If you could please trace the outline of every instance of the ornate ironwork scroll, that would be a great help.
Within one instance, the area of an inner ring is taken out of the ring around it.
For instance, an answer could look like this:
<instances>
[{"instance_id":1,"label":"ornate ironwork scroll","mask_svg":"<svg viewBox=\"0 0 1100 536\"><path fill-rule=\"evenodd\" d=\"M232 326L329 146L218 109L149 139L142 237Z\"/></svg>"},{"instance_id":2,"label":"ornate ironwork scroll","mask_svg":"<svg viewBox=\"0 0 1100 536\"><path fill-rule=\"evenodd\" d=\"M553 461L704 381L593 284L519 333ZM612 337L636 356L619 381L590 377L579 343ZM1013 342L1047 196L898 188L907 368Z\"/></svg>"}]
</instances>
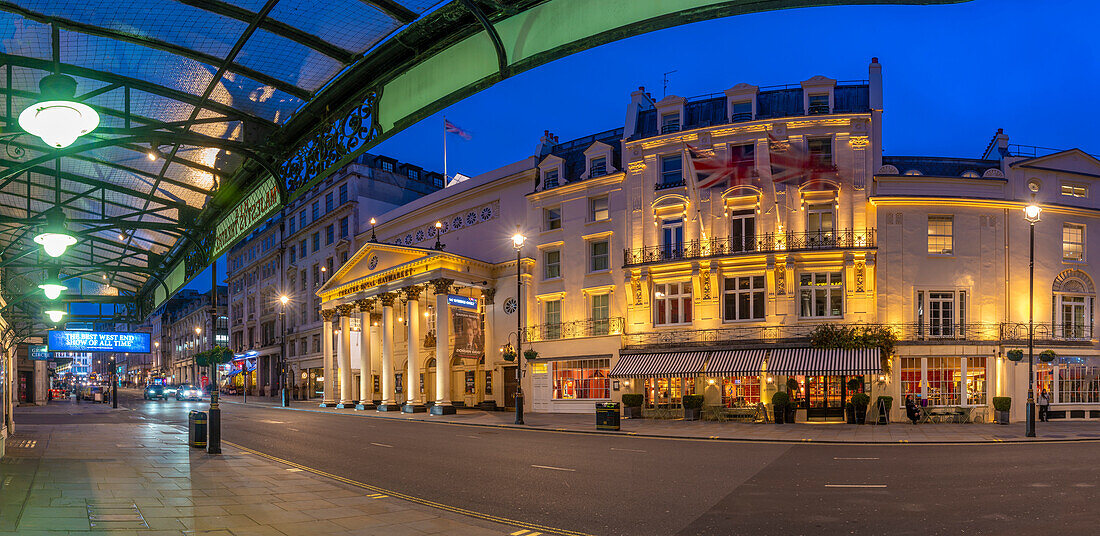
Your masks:
<instances>
[{"instance_id":1,"label":"ornate ironwork scroll","mask_svg":"<svg viewBox=\"0 0 1100 536\"><path fill-rule=\"evenodd\" d=\"M353 155L370 142L376 139L381 131L377 108L381 95L381 90L370 92L365 103L354 108L345 116L318 131L298 145L290 156L283 161L280 166L283 177L286 181L288 195L309 184L315 179L325 176L334 168L342 164L343 160Z\"/></svg>"}]
</instances>

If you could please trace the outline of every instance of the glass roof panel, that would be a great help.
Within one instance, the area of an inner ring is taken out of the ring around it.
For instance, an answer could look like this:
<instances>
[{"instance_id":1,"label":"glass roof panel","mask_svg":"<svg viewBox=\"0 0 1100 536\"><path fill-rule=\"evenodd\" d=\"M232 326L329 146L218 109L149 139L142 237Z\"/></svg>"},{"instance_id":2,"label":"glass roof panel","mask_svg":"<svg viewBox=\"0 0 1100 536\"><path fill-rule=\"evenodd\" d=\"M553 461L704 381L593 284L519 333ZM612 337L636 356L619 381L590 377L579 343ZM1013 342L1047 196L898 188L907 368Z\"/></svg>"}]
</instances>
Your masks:
<instances>
[{"instance_id":1,"label":"glass roof panel","mask_svg":"<svg viewBox=\"0 0 1100 536\"><path fill-rule=\"evenodd\" d=\"M64 31L60 31L62 63L98 70L137 79L198 96L204 92L217 69L209 65L163 51L102 37Z\"/></svg>"},{"instance_id":2,"label":"glass roof panel","mask_svg":"<svg viewBox=\"0 0 1100 536\"><path fill-rule=\"evenodd\" d=\"M336 60L307 47L259 28L248 40L234 59L240 65L268 75L298 87L312 92L324 85L344 67Z\"/></svg>"},{"instance_id":3,"label":"glass roof panel","mask_svg":"<svg viewBox=\"0 0 1100 536\"><path fill-rule=\"evenodd\" d=\"M19 4L31 11L59 18L96 26L131 36L159 40L223 58L231 49L236 39L247 27L246 23L181 3L169 0L21 0Z\"/></svg>"},{"instance_id":4,"label":"glass roof panel","mask_svg":"<svg viewBox=\"0 0 1100 536\"><path fill-rule=\"evenodd\" d=\"M278 123L284 122L303 102L302 100L238 74L227 71L210 96L210 100L254 115Z\"/></svg>"},{"instance_id":5,"label":"glass roof panel","mask_svg":"<svg viewBox=\"0 0 1100 536\"><path fill-rule=\"evenodd\" d=\"M316 0L281 0L271 12L269 17L302 29L344 49L357 52L364 52L401 25L382 11L359 0L326 0L324 16L318 16L318 8Z\"/></svg>"},{"instance_id":6,"label":"glass roof panel","mask_svg":"<svg viewBox=\"0 0 1100 536\"><path fill-rule=\"evenodd\" d=\"M52 54L50 26L26 19L12 13L0 12L0 52L15 55L40 59L51 59Z\"/></svg>"},{"instance_id":7,"label":"glass roof panel","mask_svg":"<svg viewBox=\"0 0 1100 536\"><path fill-rule=\"evenodd\" d=\"M440 0L395 0L400 4L418 13L422 13L433 6L440 3Z\"/></svg>"}]
</instances>

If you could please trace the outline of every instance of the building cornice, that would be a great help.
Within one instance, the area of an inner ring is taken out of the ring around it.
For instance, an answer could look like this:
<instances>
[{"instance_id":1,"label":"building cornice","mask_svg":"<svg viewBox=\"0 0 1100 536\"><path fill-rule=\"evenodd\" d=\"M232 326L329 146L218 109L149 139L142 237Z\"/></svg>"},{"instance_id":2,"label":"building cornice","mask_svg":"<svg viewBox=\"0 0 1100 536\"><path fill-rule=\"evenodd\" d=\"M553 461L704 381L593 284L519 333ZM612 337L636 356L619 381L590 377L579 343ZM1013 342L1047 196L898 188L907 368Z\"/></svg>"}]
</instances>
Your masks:
<instances>
[{"instance_id":1,"label":"building cornice","mask_svg":"<svg viewBox=\"0 0 1100 536\"><path fill-rule=\"evenodd\" d=\"M702 134L709 134L711 138L766 132L771 124L782 123L789 129L796 129L820 126L849 126L853 119L867 119L871 118L871 113L850 113L848 114L838 114L803 116L794 116L778 118L760 119L751 121L708 126L635 140L624 140L624 153L628 149L638 146L645 150L672 144L691 142L698 140Z\"/></svg>"},{"instance_id":2,"label":"building cornice","mask_svg":"<svg viewBox=\"0 0 1100 536\"><path fill-rule=\"evenodd\" d=\"M1026 201L1009 200L985 198L964 198L933 196L871 196L868 201L874 206L909 206L916 205L927 206L931 205L965 207L1021 210L1030 203ZM1048 203L1040 203L1044 211L1048 211L1052 213L1091 217L1100 216L1100 209L1077 207Z\"/></svg>"},{"instance_id":3,"label":"building cornice","mask_svg":"<svg viewBox=\"0 0 1100 536\"><path fill-rule=\"evenodd\" d=\"M532 202L540 202L551 196L560 195L570 195L589 188L621 184L625 179L625 174L622 170L617 172L594 178L567 182L559 186L546 190L532 192L525 194Z\"/></svg>"}]
</instances>

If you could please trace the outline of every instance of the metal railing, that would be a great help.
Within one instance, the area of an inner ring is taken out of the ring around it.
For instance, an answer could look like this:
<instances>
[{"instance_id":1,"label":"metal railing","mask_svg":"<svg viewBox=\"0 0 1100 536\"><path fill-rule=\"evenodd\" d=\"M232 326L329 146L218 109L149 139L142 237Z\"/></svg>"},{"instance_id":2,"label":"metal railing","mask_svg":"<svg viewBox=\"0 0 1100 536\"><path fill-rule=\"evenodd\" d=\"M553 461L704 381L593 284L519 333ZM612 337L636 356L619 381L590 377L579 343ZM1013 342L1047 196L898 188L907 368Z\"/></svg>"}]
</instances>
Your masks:
<instances>
[{"instance_id":1,"label":"metal railing","mask_svg":"<svg viewBox=\"0 0 1100 536\"><path fill-rule=\"evenodd\" d=\"M540 324L525 328L524 336L527 342L539 342L543 341L612 335L617 335L623 332L624 321L622 317L614 317L606 319L591 319L556 323Z\"/></svg>"},{"instance_id":2,"label":"metal railing","mask_svg":"<svg viewBox=\"0 0 1100 536\"><path fill-rule=\"evenodd\" d=\"M661 134L664 134L678 132L682 129L681 128L679 123L670 123L668 124L662 125L661 130Z\"/></svg>"},{"instance_id":3,"label":"metal railing","mask_svg":"<svg viewBox=\"0 0 1100 536\"><path fill-rule=\"evenodd\" d=\"M686 182L685 179L682 178L678 180L666 181L656 182L653 189L658 190L685 186Z\"/></svg>"},{"instance_id":4,"label":"metal railing","mask_svg":"<svg viewBox=\"0 0 1100 536\"><path fill-rule=\"evenodd\" d=\"M804 323L788 325L734 326L709 329L673 329L640 333L627 333L622 336L624 348L631 349L696 346L707 346L725 343L765 344L770 343L809 343L811 334L819 324L811 319L804 319ZM1028 323L980 322L948 324L935 327L920 323L857 323L841 324L850 327L884 327L893 331L900 343L943 344L953 344L958 342L1027 344ZM1034 341L1038 344L1091 345L1094 334L1091 326L1035 323Z\"/></svg>"},{"instance_id":5,"label":"metal railing","mask_svg":"<svg viewBox=\"0 0 1100 536\"><path fill-rule=\"evenodd\" d=\"M735 113L731 114L731 123L745 122L753 120L752 112L742 112L740 113Z\"/></svg>"},{"instance_id":6,"label":"metal railing","mask_svg":"<svg viewBox=\"0 0 1100 536\"><path fill-rule=\"evenodd\" d=\"M716 238L686 241L679 245L651 246L624 249L624 267L661 262L717 257L749 253L767 252L875 248L875 228L858 231L850 230L802 232L764 233L751 236Z\"/></svg>"}]
</instances>

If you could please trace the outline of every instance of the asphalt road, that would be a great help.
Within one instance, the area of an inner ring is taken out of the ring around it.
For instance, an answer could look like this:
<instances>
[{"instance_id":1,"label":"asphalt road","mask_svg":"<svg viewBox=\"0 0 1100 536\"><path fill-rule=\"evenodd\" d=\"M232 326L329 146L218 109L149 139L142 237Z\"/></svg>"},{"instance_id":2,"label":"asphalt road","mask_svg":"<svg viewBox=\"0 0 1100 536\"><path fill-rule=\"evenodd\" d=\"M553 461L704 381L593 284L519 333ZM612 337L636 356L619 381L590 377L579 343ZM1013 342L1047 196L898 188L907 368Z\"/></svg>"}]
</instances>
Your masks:
<instances>
[{"instance_id":1,"label":"asphalt road","mask_svg":"<svg viewBox=\"0 0 1100 536\"><path fill-rule=\"evenodd\" d=\"M223 403L223 439L306 466L403 493L488 514L595 534L815 534L1008 534L1056 532L1095 533L1100 465L1096 463L1100 443L993 444L968 446L767 444L672 440L484 428L424 423ZM74 407L70 415L27 415L20 423L46 417L57 422L110 422L150 420L184 425L188 409L204 409L208 402L146 401L123 394L118 411Z\"/></svg>"}]
</instances>

